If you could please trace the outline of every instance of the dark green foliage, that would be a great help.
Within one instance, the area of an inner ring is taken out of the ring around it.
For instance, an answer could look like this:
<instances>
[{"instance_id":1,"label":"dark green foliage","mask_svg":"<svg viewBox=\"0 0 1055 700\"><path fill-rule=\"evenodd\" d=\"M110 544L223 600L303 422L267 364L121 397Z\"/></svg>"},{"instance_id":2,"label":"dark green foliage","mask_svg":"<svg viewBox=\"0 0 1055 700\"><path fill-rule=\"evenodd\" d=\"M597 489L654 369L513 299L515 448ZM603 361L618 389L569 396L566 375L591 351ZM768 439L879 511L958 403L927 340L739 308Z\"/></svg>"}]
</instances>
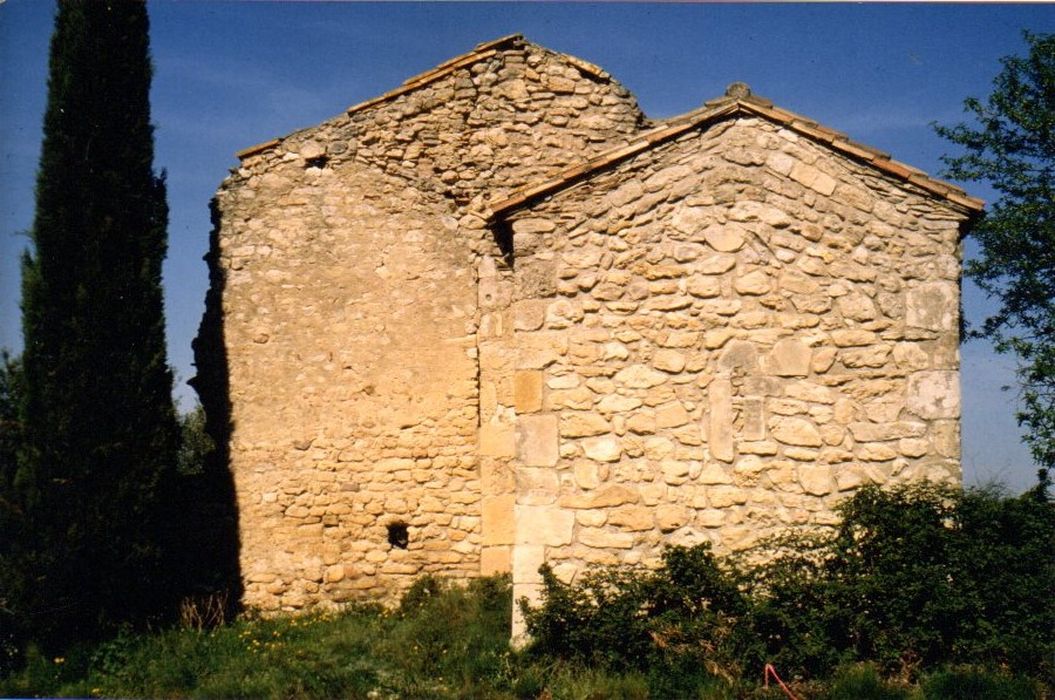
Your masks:
<instances>
[{"instance_id":1,"label":"dark green foliage","mask_svg":"<svg viewBox=\"0 0 1055 700\"><path fill-rule=\"evenodd\" d=\"M205 415L202 407L198 404L193 410L179 417L180 435L180 446L178 454L177 471L180 476L197 476L206 472L206 462L214 448L214 443L205 430Z\"/></svg>"},{"instance_id":2,"label":"dark green foliage","mask_svg":"<svg viewBox=\"0 0 1055 700\"><path fill-rule=\"evenodd\" d=\"M1037 682L1025 677L987 671L974 667L959 667L940 671L926 678L922 684L923 695L926 700L942 700L946 699L967 700L1039 700L1044 696Z\"/></svg>"},{"instance_id":3,"label":"dark green foliage","mask_svg":"<svg viewBox=\"0 0 1055 700\"><path fill-rule=\"evenodd\" d=\"M622 671L634 668L647 674L653 694L676 696L694 693L718 676L729 682L759 674L766 662L774 663L786 680L824 679L851 663L869 662L882 674L908 681L951 663L1010 669L1052 683L1055 654L1055 509L1045 493L1038 489L1014 498L989 490L960 491L926 484L885 490L865 487L840 506L841 523L832 533L810 536L789 536L768 544L768 563L745 568L742 576L717 564L707 546L667 549L661 567L654 571L613 568L591 572L573 584L564 584L543 567L543 605L525 613L535 653ZM860 669L842 674L845 687L874 685L867 697L901 697L898 687L868 680L876 673Z\"/></svg>"},{"instance_id":4,"label":"dark green foliage","mask_svg":"<svg viewBox=\"0 0 1055 700\"><path fill-rule=\"evenodd\" d=\"M995 79L993 92L985 103L973 97L965 100L965 109L976 123L936 127L939 134L965 149L965 155L946 158L946 176L963 181L988 181L1000 196L970 234L980 245L980 257L967 262L964 273L1001 304L999 310L973 334L993 340L998 351L1012 353L1020 359L1018 375L1022 390L1018 419L1035 459L1045 470L1055 467L1055 237L1055 35L1025 33L1029 55L1002 59L1003 70Z\"/></svg>"},{"instance_id":5,"label":"dark green foliage","mask_svg":"<svg viewBox=\"0 0 1055 700\"><path fill-rule=\"evenodd\" d=\"M26 514L23 566L31 580L18 612L47 647L98 634L119 621L143 621L172 603L163 553L171 547L165 527L174 518L165 501L174 481L179 433L171 397L172 377L166 361L160 267L166 251L167 210L164 180L153 173L153 137L149 107L150 71L146 4L130 0L83 2L60 2L51 46L48 101L32 231L33 251L25 255L23 268L24 392L24 442L15 487Z\"/></svg>"},{"instance_id":6,"label":"dark green foliage","mask_svg":"<svg viewBox=\"0 0 1055 700\"><path fill-rule=\"evenodd\" d=\"M749 608L731 573L722 569L706 544L691 548L671 547L664 550L661 567L653 571L611 568L589 572L573 585L560 582L548 567L543 567L543 606L533 609L521 602L534 652L622 671L646 671L653 694L674 697L695 694L698 688L713 684L717 675L732 681L740 675L739 657L744 656L745 639L736 627Z\"/></svg>"},{"instance_id":7,"label":"dark green foliage","mask_svg":"<svg viewBox=\"0 0 1055 700\"><path fill-rule=\"evenodd\" d=\"M822 696L827 700L862 700L866 698L870 700L909 700L911 696L910 688L884 680L876 668L866 664L839 669L832 679L830 690Z\"/></svg>"},{"instance_id":8,"label":"dark green foliage","mask_svg":"<svg viewBox=\"0 0 1055 700\"><path fill-rule=\"evenodd\" d=\"M932 669L946 663L967 663L1004 667L1053 680L1055 605L1055 510L1044 494L1035 491L1013 498L988 490L959 491L920 484L885 492L873 487L863 489L839 506L843 521L832 536L818 541L789 540L784 554L758 571L752 591L756 604L752 622L757 634L767 642L767 656L780 666L808 676L827 676L840 663L867 661L878 663L885 672L913 678L919 669Z\"/></svg>"},{"instance_id":9,"label":"dark green foliage","mask_svg":"<svg viewBox=\"0 0 1055 700\"><path fill-rule=\"evenodd\" d=\"M20 560L20 545L24 537L24 513L21 504L14 491L18 452L22 441L21 405L24 394L20 362L3 350L0 354L0 534L0 622L0 674L7 672L17 663L26 632L25 625L16 613L17 603L25 598L27 579Z\"/></svg>"}]
</instances>

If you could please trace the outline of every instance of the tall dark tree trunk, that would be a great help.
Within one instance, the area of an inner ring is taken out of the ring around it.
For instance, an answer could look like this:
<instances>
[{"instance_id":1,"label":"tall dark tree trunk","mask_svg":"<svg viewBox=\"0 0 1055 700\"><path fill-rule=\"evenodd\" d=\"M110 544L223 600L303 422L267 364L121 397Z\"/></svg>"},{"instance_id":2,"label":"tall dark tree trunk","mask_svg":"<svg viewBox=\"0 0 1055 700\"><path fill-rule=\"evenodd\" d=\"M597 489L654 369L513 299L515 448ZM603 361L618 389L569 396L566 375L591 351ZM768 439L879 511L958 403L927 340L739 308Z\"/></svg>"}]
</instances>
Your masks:
<instances>
[{"instance_id":1,"label":"tall dark tree trunk","mask_svg":"<svg viewBox=\"0 0 1055 700\"><path fill-rule=\"evenodd\" d=\"M164 609L174 592L165 571L166 526L172 514L166 504L175 474L178 428L171 396L173 378L166 359L161 272L166 249L167 210L164 179L153 172L153 138L149 102L151 72L146 3L130 0L60 1L50 53L49 94L32 232L33 251L24 255L23 306L26 441L17 479L33 537L27 569L33 578L27 623L45 639L89 637L116 622L144 620Z\"/></svg>"}]
</instances>

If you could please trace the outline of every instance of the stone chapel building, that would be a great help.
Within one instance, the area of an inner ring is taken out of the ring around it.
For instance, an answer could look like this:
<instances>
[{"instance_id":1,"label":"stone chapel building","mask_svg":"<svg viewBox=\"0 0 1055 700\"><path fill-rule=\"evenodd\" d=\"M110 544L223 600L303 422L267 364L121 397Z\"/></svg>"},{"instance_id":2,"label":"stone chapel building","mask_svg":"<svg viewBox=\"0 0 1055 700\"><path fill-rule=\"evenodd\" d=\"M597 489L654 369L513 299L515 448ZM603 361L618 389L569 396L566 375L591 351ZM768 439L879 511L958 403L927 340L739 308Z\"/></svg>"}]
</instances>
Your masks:
<instances>
[{"instance_id":1,"label":"stone chapel building","mask_svg":"<svg viewBox=\"0 0 1055 700\"><path fill-rule=\"evenodd\" d=\"M363 597L390 599L425 572L460 578L511 570L517 597L536 594L542 561L566 579L596 564L655 561L664 543L712 542L719 552L741 550L782 528L833 523L833 506L858 486L918 479L959 482L958 315L961 235L982 204L956 188L755 95L742 83L689 114L656 123L642 114L633 96L602 69L511 35L485 44L319 125L243 151L215 198L208 307L196 345L199 392L227 453L237 494L244 604L267 610L291 610Z\"/></svg>"}]
</instances>

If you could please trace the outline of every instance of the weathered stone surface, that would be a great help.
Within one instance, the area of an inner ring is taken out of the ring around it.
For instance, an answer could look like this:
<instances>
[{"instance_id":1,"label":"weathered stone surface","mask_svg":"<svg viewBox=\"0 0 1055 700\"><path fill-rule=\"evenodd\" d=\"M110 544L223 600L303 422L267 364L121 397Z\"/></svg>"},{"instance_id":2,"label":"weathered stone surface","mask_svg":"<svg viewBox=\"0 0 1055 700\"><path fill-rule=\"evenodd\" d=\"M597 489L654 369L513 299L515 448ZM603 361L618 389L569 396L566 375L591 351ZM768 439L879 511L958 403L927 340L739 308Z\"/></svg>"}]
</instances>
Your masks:
<instances>
[{"instance_id":1,"label":"weathered stone surface","mask_svg":"<svg viewBox=\"0 0 1055 700\"><path fill-rule=\"evenodd\" d=\"M797 339L787 338L777 342L768 356L768 371L777 376L808 376L809 372L812 352L809 346Z\"/></svg>"},{"instance_id":2,"label":"weathered stone surface","mask_svg":"<svg viewBox=\"0 0 1055 700\"><path fill-rule=\"evenodd\" d=\"M622 449L619 440L614 436L610 435L606 435L601 437L591 438L581 441L586 458L600 462L611 462L618 461L622 453Z\"/></svg>"},{"instance_id":3,"label":"weathered stone surface","mask_svg":"<svg viewBox=\"0 0 1055 700\"><path fill-rule=\"evenodd\" d=\"M392 601L422 571L458 578L512 569L517 597L539 595L538 565L548 559L565 579L600 563L656 561L661 544L712 541L723 551L740 549L785 526L830 526L835 500L863 484L958 478L957 227L966 211L789 127L742 115L702 123L681 137L653 145L508 211L487 210L504 199L610 150L639 140L646 123L630 95L601 73L518 39L510 39L407 89L289 137L245 159L217 196L219 218L214 273L226 281L219 298L232 399L232 466L239 491L246 604L277 611L360 595ZM389 525L409 528L406 550L388 544Z\"/></svg>"},{"instance_id":4,"label":"weathered stone surface","mask_svg":"<svg viewBox=\"0 0 1055 700\"><path fill-rule=\"evenodd\" d=\"M924 371L911 374L908 381L907 402L907 409L924 419L958 418L960 414L960 393L958 372L953 371Z\"/></svg>"},{"instance_id":5,"label":"weathered stone surface","mask_svg":"<svg viewBox=\"0 0 1055 700\"><path fill-rule=\"evenodd\" d=\"M786 417L774 421L770 433L777 441L789 445L808 447L818 447L822 445L823 441L817 428L811 421L802 418Z\"/></svg>"},{"instance_id":6,"label":"weathered stone surface","mask_svg":"<svg viewBox=\"0 0 1055 700\"><path fill-rule=\"evenodd\" d=\"M573 511L554 506L534 506L517 504L515 508L516 528L516 545L527 544L558 546L570 544L576 516Z\"/></svg>"},{"instance_id":7,"label":"weathered stone surface","mask_svg":"<svg viewBox=\"0 0 1055 700\"><path fill-rule=\"evenodd\" d=\"M514 405L518 413L529 413L541 410L542 404L542 371L522 370L514 372Z\"/></svg>"}]
</instances>

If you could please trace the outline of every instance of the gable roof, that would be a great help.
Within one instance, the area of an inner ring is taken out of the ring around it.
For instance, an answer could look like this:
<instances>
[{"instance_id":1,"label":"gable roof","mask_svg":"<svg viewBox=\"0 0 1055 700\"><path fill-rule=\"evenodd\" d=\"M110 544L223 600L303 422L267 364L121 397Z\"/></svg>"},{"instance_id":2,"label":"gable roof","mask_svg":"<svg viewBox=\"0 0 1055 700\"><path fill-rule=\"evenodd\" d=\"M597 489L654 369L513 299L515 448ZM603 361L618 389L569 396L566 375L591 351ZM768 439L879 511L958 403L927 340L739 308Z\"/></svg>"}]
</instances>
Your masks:
<instances>
[{"instance_id":1,"label":"gable roof","mask_svg":"<svg viewBox=\"0 0 1055 700\"><path fill-rule=\"evenodd\" d=\"M691 131L727 118L740 116L759 117L803 135L882 173L912 184L965 209L973 216L982 212L985 203L980 199L970 197L959 187L930 177L923 171L891 158L889 154L849 139L847 135L792 112L775 106L770 100L754 95L745 83L732 83L724 96L707 102L703 108L690 112L642 133L629 144L606 152L582 164L567 168L549 180L520 189L501 201L490 204L485 214L488 221L494 221L513 211L637 155Z\"/></svg>"},{"instance_id":2,"label":"gable roof","mask_svg":"<svg viewBox=\"0 0 1055 700\"><path fill-rule=\"evenodd\" d=\"M457 70L494 56L502 49L513 48L528 43L522 34L516 33L478 44L470 51L456 56L424 72L408 78L398 87L378 96L348 107L345 112L349 115L386 103L400 96L414 91L449 75ZM583 74L602 81L611 81L611 75L596 65L568 54L552 51L555 56L578 70ZM269 149L282 142L280 138L270 140L239 151L235 154L240 160Z\"/></svg>"}]
</instances>

